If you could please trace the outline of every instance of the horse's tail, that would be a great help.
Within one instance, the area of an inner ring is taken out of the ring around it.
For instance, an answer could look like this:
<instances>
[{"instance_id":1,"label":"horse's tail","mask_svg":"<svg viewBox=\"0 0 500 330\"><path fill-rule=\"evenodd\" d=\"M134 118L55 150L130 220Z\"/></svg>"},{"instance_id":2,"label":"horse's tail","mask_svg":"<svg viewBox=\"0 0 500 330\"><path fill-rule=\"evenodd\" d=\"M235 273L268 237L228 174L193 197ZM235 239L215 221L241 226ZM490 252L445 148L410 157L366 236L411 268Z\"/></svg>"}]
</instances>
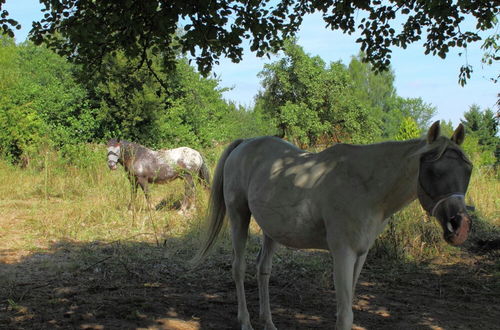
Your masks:
<instances>
[{"instance_id":1,"label":"horse's tail","mask_svg":"<svg viewBox=\"0 0 500 330\"><path fill-rule=\"evenodd\" d=\"M194 267L203 261L209 251L213 246L222 228L224 221L226 212L226 208L223 191L223 172L226 160L234 149L245 140L239 139L232 142L223 152L219 160L214 174L210 196L207 220L208 224L206 236L202 245L199 249L195 257L190 261Z\"/></svg>"},{"instance_id":2,"label":"horse's tail","mask_svg":"<svg viewBox=\"0 0 500 330\"><path fill-rule=\"evenodd\" d=\"M205 188L209 188L210 186L210 174L209 169L206 162L205 158L202 155L202 164L198 174L198 176Z\"/></svg>"}]
</instances>

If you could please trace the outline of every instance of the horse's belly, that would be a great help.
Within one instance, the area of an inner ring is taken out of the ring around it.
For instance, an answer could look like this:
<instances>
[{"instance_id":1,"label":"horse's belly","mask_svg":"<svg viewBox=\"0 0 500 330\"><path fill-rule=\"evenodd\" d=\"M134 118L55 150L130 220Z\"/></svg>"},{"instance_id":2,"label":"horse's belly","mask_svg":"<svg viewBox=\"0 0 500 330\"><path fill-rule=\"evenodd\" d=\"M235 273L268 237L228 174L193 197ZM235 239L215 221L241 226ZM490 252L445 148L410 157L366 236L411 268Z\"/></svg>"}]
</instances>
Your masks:
<instances>
[{"instance_id":1,"label":"horse's belly","mask_svg":"<svg viewBox=\"0 0 500 330\"><path fill-rule=\"evenodd\" d=\"M251 211L253 216L265 234L281 244L289 247L298 248L307 248L328 249L326 238L326 230L322 219L315 219L312 215L307 205L303 204L298 206L285 205L281 206L272 206L264 205L251 207Z\"/></svg>"}]
</instances>

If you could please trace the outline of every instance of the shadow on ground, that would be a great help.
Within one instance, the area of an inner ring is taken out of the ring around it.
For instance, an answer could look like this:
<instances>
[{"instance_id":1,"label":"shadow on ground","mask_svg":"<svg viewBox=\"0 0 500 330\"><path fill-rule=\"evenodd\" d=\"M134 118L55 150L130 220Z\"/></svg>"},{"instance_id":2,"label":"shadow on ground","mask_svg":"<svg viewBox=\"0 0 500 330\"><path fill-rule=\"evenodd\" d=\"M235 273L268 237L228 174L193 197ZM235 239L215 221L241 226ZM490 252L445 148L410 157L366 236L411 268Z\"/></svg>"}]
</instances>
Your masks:
<instances>
[{"instance_id":1,"label":"shadow on ground","mask_svg":"<svg viewBox=\"0 0 500 330\"><path fill-rule=\"evenodd\" d=\"M15 251L0 251L0 328L14 329L237 329L235 292L231 274L231 255L227 245L222 244L200 268L192 272L186 262L193 255L192 247L185 246L182 240L170 239L161 247L146 243L129 241L80 243L68 241L54 242L49 250L22 256L16 255ZM460 251L460 256L451 260L436 260L426 264L388 262L382 259L369 259L359 281L354 305L355 329L492 329L498 326L500 311L498 266L495 262L498 252ZM332 263L327 253L315 251L299 251L282 248L278 251L270 283L271 291L271 305L276 326L281 329L332 329L335 321L335 300L331 269ZM246 287L249 308L255 329L263 328L258 319L258 295L253 260L257 252L259 238L254 236L249 245Z\"/></svg>"}]
</instances>

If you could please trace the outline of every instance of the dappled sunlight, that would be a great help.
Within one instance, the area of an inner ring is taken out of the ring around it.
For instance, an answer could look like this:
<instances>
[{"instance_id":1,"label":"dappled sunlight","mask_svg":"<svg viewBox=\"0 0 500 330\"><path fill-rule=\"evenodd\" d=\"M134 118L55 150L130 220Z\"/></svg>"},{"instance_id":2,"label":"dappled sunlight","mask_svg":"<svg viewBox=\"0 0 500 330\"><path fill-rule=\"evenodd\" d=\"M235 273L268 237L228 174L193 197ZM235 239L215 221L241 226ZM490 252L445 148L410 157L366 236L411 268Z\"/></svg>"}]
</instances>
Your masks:
<instances>
[{"instance_id":1,"label":"dappled sunlight","mask_svg":"<svg viewBox=\"0 0 500 330\"><path fill-rule=\"evenodd\" d=\"M168 318L159 318L154 321L158 324L155 326L149 327L146 329L155 329L176 330L196 330L201 329L200 323L197 321L187 321L180 319L174 317Z\"/></svg>"},{"instance_id":2,"label":"dappled sunlight","mask_svg":"<svg viewBox=\"0 0 500 330\"><path fill-rule=\"evenodd\" d=\"M297 322L300 326L307 327L308 325L312 325L324 322L325 321L323 317L322 316L312 315L307 315L302 313L298 313L294 315L294 317L297 321Z\"/></svg>"},{"instance_id":3,"label":"dappled sunlight","mask_svg":"<svg viewBox=\"0 0 500 330\"><path fill-rule=\"evenodd\" d=\"M164 247L158 247L155 242L145 242L145 237L138 237L128 241L102 242L54 241L44 250L22 255L5 263L6 250L1 251L0 276L4 281L0 288L0 295L8 299L0 301L0 325L17 328L30 326L90 329L129 328L158 329L237 329L235 291L231 273L230 246L221 246L199 269L191 270L186 262L193 254L193 246L183 238L170 238ZM368 267L362 271L354 303L355 329L446 329L477 324L485 329L493 323L499 308L488 303L494 296L495 281L487 270L490 266L484 260L467 257L471 262L455 262L428 264L385 264L382 260L374 259L368 261ZM271 306L276 326L280 329L330 329L335 321L335 291L331 278L331 256L326 252L297 250L281 248L277 253L271 278ZM250 314L255 316L254 327L260 328L257 317L259 305L253 260L259 244L258 236L251 235L246 286ZM470 312L466 315L456 309L457 305L467 306Z\"/></svg>"},{"instance_id":4,"label":"dappled sunlight","mask_svg":"<svg viewBox=\"0 0 500 330\"><path fill-rule=\"evenodd\" d=\"M329 164L323 161L311 160L304 161L304 160L308 154L304 153L296 158L288 157L278 159L272 164L269 176L270 180L275 180L281 177L286 177L293 176L293 185L298 188L306 189L310 189L319 184L326 174L334 169L337 163Z\"/></svg>"},{"instance_id":5,"label":"dappled sunlight","mask_svg":"<svg viewBox=\"0 0 500 330\"><path fill-rule=\"evenodd\" d=\"M41 252L20 256L9 264L4 263L3 252L0 261L0 277L2 281L0 288L0 296L8 298L0 301L0 326L24 327L28 324L38 323L42 327L92 329L122 328L169 329L209 329L214 327L207 326L203 327L203 322L188 305L199 306L201 301L209 301L216 296L212 293L202 294L194 274L187 272L186 257L186 250L178 251L183 257L170 256L153 244L134 242L118 242L114 243L92 242L88 243L66 241L50 243L49 248ZM181 246L181 242L177 242L176 246Z\"/></svg>"}]
</instances>

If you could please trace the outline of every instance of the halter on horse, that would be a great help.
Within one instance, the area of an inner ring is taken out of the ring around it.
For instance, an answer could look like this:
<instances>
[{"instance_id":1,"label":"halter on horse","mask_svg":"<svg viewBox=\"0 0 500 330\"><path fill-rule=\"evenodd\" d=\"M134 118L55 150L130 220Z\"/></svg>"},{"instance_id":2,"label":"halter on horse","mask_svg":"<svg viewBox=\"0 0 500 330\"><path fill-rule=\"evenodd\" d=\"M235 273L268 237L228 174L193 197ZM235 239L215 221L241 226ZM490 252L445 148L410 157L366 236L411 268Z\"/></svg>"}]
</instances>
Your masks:
<instances>
[{"instance_id":1,"label":"halter on horse","mask_svg":"<svg viewBox=\"0 0 500 330\"><path fill-rule=\"evenodd\" d=\"M268 285L272 264L272 258L278 243L295 248L313 248L329 250L334 260L334 281L337 299L337 315L336 328L340 330L351 329L353 322L352 302L356 283L369 250L387 223L389 217L418 197L424 209L439 220L446 241L454 245L464 243L472 224L463 201L473 167L458 146L464 141L464 128L460 124L450 139L439 136L440 129L439 122L435 122L428 131L427 138L398 142L388 142L363 146L338 144L319 153L306 152L280 139L269 137L233 141L223 153L216 168L210 199L208 236L194 260L200 262L213 245L222 227L226 213L230 221L234 254L233 273L238 299L238 318L242 329L252 329L244 292L245 249L250 219L252 215L263 231L263 244L257 260L257 275L259 288L260 314L266 329L276 329L271 316Z\"/></svg>"},{"instance_id":2,"label":"halter on horse","mask_svg":"<svg viewBox=\"0 0 500 330\"><path fill-rule=\"evenodd\" d=\"M111 170L116 170L118 162L124 166L132 185L132 193L131 204L135 198L137 187L141 187L149 203L150 199L148 185L150 183L164 183L169 182L177 178L182 178L185 182L185 197L181 205L182 213L192 207L191 201L194 194L194 188L193 176L194 174L207 188L210 182L208 168L203 158L199 152L193 149L185 147L155 151L138 144L122 140L110 139L107 144L108 156L108 165Z\"/></svg>"}]
</instances>

